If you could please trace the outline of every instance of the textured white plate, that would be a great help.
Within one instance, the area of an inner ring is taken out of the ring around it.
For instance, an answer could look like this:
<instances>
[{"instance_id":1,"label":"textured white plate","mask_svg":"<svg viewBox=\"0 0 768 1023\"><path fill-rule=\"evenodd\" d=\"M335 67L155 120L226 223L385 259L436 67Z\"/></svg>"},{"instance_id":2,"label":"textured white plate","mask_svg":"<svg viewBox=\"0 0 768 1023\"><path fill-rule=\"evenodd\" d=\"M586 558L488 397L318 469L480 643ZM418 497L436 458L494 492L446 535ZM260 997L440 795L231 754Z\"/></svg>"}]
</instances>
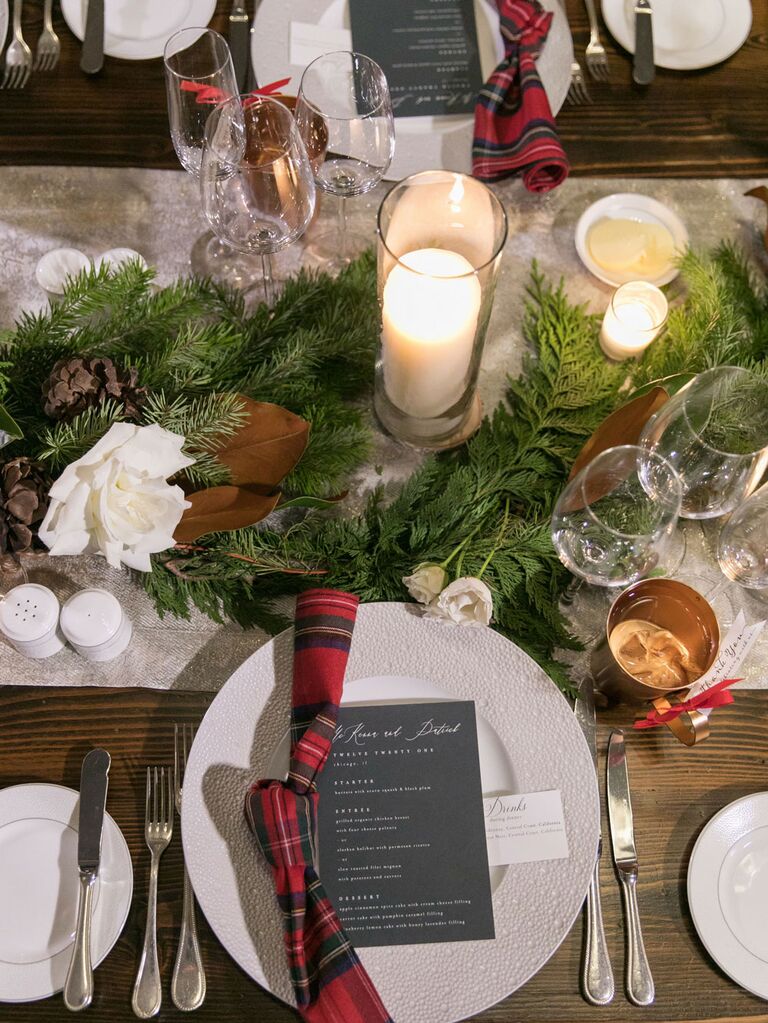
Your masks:
<instances>
[{"instance_id":1,"label":"textured white plate","mask_svg":"<svg viewBox=\"0 0 768 1023\"><path fill-rule=\"evenodd\" d=\"M289 44L290 22L296 21L338 29L350 27L347 0L262 0L257 10L252 38L252 59L258 82L263 85L290 76L291 82L286 91L296 95L304 68L289 64ZM473 130L473 118L469 116L449 115L436 117L404 117L395 119L396 143L394 157L386 176L393 181L427 169L445 169L470 173ZM557 114L565 99L570 85L570 69L573 53L571 34L560 0L543 0L543 6L554 13L551 29L537 65L553 114ZM496 6L491 0L475 0L482 74L485 81L503 56L503 49Z\"/></svg>"},{"instance_id":2,"label":"textured white plate","mask_svg":"<svg viewBox=\"0 0 768 1023\"><path fill-rule=\"evenodd\" d=\"M46 998L62 989L71 959L79 892L77 857L79 793L59 785L27 784L0 789L0 1002L23 1002ZM133 878L131 860L125 840L113 819L106 813L102 839L102 857L93 913L91 951L94 967L111 951L126 921L131 902Z\"/></svg>"},{"instance_id":3,"label":"textured white plate","mask_svg":"<svg viewBox=\"0 0 768 1023\"><path fill-rule=\"evenodd\" d=\"M109 56L126 59L137 60L161 57L168 38L183 27L207 26L215 11L216 0L127 0L104 0L105 33L104 42L104 53ZM88 0L61 0L62 13L69 28L78 39L83 39Z\"/></svg>"},{"instance_id":4,"label":"textured white plate","mask_svg":"<svg viewBox=\"0 0 768 1023\"><path fill-rule=\"evenodd\" d=\"M765 908L768 897L768 793L757 793L737 800L722 809L707 824L698 837L690 859L687 884L690 910L697 932L708 952L723 971L741 986L761 998L768 999L768 940L765 927Z\"/></svg>"},{"instance_id":5,"label":"textured white plate","mask_svg":"<svg viewBox=\"0 0 768 1023\"><path fill-rule=\"evenodd\" d=\"M520 649L490 629L450 627L423 618L414 604L364 604L359 610L346 678L344 703L407 698L409 680L416 680L421 701L443 693L476 702L484 792L498 785L521 792L559 788L562 793L570 859L517 865L493 876L496 940L360 949L360 956L397 1023L450 1023L478 1013L511 993L537 972L562 942L584 901L596 853L600 816L596 780L588 749L570 707L546 674ZM245 793L251 781L268 775L289 720L294 631L288 630L250 657L227 682L210 707L196 735L185 776L182 833L186 863L201 907L222 944L248 974L285 1002L293 1002L282 937L281 919L269 870L259 855L242 813Z\"/></svg>"},{"instance_id":6,"label":"textured white plate","mask_svg":"<svg viewBox=\"0 0 768 1023\"><path fill-rule=\"evenodd\" d=\"M752 24L752 10L750 0L652 0L654 47L654 58L656 66L676 70L690 70L708 67L725 60L740 48L747 39ZM602 14L608 29L620 45L630 52L634 53L634 0L602 0Z\"/></svg>"},{"instance_id":7,"label":"textured white plate","mask_svg":"<svg viewBox=\"0 0 768 1023\"><path fill-rule=\"evenodd\" d=\"M587 236L593 224L604 218L626 219L659 224L667 229L672 236L676 251L682 252L688 247L688 234L684 224L676 213L659 201L646 196L630 193L620 193L607 196L590 205L578 221L575 234L575 243L579 257L590 272L605 283L617 286L632 280L644 279L659 287L670 282L678 276L679 268L671 262L664 273L652 278L643 278L637 271L615 272L607 270L593 260L587 244Z\"/></svg>"},{"instance_id":8,"label":"textured white plate","mask_svg":"<svg viewBox=\"0 0 768 1023\"><path fill-rule=\"evenodd\" d=\"M7 4L0 4L0 53L4 46L8 25L9 10Z\"/></svg>"}]
</instances>

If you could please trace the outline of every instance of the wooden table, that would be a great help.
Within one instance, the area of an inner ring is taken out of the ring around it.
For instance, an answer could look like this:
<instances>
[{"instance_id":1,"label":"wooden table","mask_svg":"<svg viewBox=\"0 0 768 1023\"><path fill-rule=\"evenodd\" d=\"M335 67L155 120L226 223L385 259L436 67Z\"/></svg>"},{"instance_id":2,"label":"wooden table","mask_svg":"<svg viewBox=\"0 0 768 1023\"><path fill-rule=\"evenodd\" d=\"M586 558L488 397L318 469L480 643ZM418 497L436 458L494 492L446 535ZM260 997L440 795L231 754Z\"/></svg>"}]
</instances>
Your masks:
<instances>
[{"instance_id":1,"label":"wooden table","mask_svg":"<svg viewBox=\"0 0 768 1023\"><path fill-rule=\"evenodd\" d=\"M716 711L711 739L691 751L677 744L665 730L628 734L629 760L640 862L639 901L647 950L656 981L656 1004L643 1010L631 1006L622 995L623 925L619 892L608 851L603 861L602 894L607 936L619 990L613 1005L596 1010L578 995L582 930L580 920L550 962L530 982L505 1001L476 1018L492 1023L533 1021L567 1023L583 1020L766 1020L765 1003L735 986L710 960L696 936L687 908L685 879L691 848L704 823L721 807L740 796L766 788L768 741L768 692L741 691L734 705ZM31 781L60 783L77 789L82 756L94 745L104 745L112 754L108 806L131 847L135 874L134 901L127 925L113 952L96 972L96 1000L86 1014L91 1023L116 1023L133 1020L130 996L138 962L145 918L149 860L143 837L143 803L146 764L172 761L174 721L198 722L213 697L209 694L131 689L71 689L0 687L0 787ZM290 1023L298 1018L247 978L217 942L200 914L200 935L208 982L207 1000L194 1019L214 1023ZM181 846L177 832L161 863L158 928L165 1001L158 1020L185 1019L170 1003L169 987L181 913ZM59 995L42 1003L0 1006L0 1018L9 1023L40 1023L68 1019ZM627 711L615 710L601 718L600 747L604 748L611 727L628 724Z\"/></svg>"},{"instance_id":2,"label":"wooden table","mask_svg":"<svg viewBox=\"0 0 768 1023\"><path fill-rule=\"evenodd\" d=\"M557 122L575 174L612 176L711 177L768 175L768 104L765 98L765 76L768 63L768 0L753 0L754 19L749 41L730 60L714 68L687 73L660 70L652 86L645 89L632 85L630 57L603 31L611 66L611 83L589 82L593 103L582 107L564 106ZM25 90L0 92L0 162L8 164L71 164L178 168L169 138L161 59L139 62L106 59L102 73L90 78L79 71L80 45L66 26L57 7L54 23L63 43L61 61L54 73L34 74ZM588 34L583 0L566 0L577 54L581 61ZM24 34L33 48L40 31L42 3L27 2L24 7ZM219 0L213 26L225 32L229 0Z\"/></svg>"}]
</instances>

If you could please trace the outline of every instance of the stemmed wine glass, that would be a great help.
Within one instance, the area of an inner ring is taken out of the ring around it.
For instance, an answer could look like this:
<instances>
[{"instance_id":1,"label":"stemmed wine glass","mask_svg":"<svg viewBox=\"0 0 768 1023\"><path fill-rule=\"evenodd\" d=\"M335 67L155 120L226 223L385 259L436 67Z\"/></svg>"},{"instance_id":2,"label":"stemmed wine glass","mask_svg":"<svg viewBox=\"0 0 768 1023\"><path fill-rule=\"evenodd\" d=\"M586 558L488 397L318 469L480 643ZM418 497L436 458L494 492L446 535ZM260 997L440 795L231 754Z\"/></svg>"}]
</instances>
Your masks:
<instances>
[{"instance_id":1,"label":"stemmed wine glass","mask_svg":"<svg viewBox=\"0 0 768 1023\"><path fill-rule=\"evenodd\" d=\"M340 269L368 244L368 240L351 237L347 229L346 198L367 193L377 185L390 165L394 150L394 123L391 99L385 75L377 63L365 55L346 51L336 51L319 56L304 70L297 98L295 116L300 133L313 160L316 183L322 191L338 197L338 229L316 239L306 253L308 260L329 269Z\"/></svg>"},{"instance_id":2,"label":"stemmed wine glass","mask_svg":"<svg viewBox=\"0 0 768 1023\"><path fill-rule=\"evenodd\" d=\"M252 95L232 98L214 108L207 121L200 176L203 211L216 236L241 254L238 263L232 267L234 282L247 286L261 276L266 303L271 307L275 296L271 262L272 254L288 246L304 233L314 213L316 193L311 166L291 112L277 100ZM260 276L252 258L253 254L261 257Z\"/></svg>"},{"instance_id":3,"label":"stemmed wine glass","mask_svg":"<svg viewBox=\"0 0 768 1023\"><path fill-rule=\"evenodd\" d=\"M762 591L768 596L768 483L766 483L733 512L720 533L717 555L719 565L726 579L753 591Z\"/></svg>"}]
</instances>

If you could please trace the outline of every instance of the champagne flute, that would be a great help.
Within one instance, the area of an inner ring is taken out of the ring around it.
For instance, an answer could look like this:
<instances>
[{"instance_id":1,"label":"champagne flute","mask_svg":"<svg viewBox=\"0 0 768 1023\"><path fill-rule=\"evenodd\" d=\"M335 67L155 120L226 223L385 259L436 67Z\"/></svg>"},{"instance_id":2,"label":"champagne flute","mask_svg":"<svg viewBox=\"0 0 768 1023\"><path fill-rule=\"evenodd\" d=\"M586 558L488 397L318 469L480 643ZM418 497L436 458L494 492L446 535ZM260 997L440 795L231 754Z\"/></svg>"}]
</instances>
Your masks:
<instances>
[{"instance_id":1,"label":"champagne flute","mask_svg":"<svg viewBox=\"0 0 768 1023\"><path fill-rule=\"evenodd\" d=\"M282 103L264 96L234 97L215 107L207 122L200 176L203 211L216 236L241 254L239 260L231 265L232 283L248 288L261 277L266 304L274 304L275 291L271 261L272 254L287 247L304 233L314 213L316 193L311 166L291 112ZM253 255L260 255L260 269L253 259Z\"/></svg>"},{"instance_id":2,"label":"champagne flute","mask_svg":"<svg viewBox=\"0 0 768 1023\"><path fill-rule=\"evenodd\" d=\"M371 242L367 239L351 236L347 228L346 198L365 194L375 187L389 167L394 151L394 123L391 99L385 75L377 63L365 55L346 51L336 51L319 56L304 71L298 92L295 115L299 130L308 150L312 153L316 184L321 190L338 198L338 229L320 236L307 251L308 261L332 270L339 270Z\"/></svg>"}]
</instances>

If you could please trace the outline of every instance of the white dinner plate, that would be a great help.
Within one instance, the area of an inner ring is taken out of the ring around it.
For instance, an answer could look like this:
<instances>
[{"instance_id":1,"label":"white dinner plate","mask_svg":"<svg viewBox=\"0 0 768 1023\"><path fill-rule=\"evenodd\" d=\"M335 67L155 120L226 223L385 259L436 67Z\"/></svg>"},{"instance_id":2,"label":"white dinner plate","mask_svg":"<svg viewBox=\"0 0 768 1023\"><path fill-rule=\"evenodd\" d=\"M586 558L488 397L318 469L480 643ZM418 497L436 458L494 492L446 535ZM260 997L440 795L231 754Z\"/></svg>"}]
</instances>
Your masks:
<instances>
[{"instance_id":1,"label":"white dinner plate","mask_svg":"<svg viewBox=\"0 0 768 1023\"><path fill-rule=\"evenodd\" d=\"M657 224L666 228L672 236L676 253L683 253L688 245L688 233L683 222L675 212L659 201L646 196L632 193L620 193L607 196L590 205L581 216L576 226L575 243L579 257L590 272L603 282L617 286L632 280L644 279L659 287L670 282L678 276L680 268L671 261L664 272L654 277L644 277L636 270L622 271L610 271L598 264L592 257L587 244L587 236L593 224L604 218L626 219Z\"/></svg>"},{"instance_id":2,"label":"white dinner plate","mask_svg":"<svg viewBox=\"0 0 768 1023\"><path fill-rule=\"evenodd\" d=\"M104 0L104 17L105 21L104 52L108 56L133 60L138 60L162 57L167 39L177 31L185 27L207 26L215 12L216 0L134 0ZM69 28L78 39L83 40L88 0L61 0L62 13Z\"/></svg>"},{"instance_id":3,"label":"white dinner plate","mask_svg":"<svg viewBox=\"0 0 768 1023\"><path fill-rule=\"evenodd\" d=\"M79 792L58 785L36 783L11 786L0 790L0 1002L25 1002L46 998L62 990L71 959L79 894L77 853L79 804ZM133 880L131 858L121 831L109 814L105 814L100 869L94 899L91 946L92 963L97 967L114 946L125 924L131 904Z\"/></svg>"},{"instance_id":4,"label":"white dinner plate","mask_svg":"<svg viewBox=\"0 0 768 1023\"><path fill-rule=\"evenodd\" d=\"M258 81L262 85L290 76L292 81L285 91L296 95L304 68L290 63L289 40L291 21L320 25L327 29L344 29L348 33L346 45L334 47L350 49L352 45L348 3L344 0L262 0L257 10L252 38L252 60ZM473 130L473 117L464 115L395 117L396 144L394 157L385 178L398 180L411 174L430 169L445 169L470 173ZM543 0L543 6L554 13L552 25L537 65L553 114L557 114L565 99L570 85L570 69L573 53L571 34L560 0ZM474 0L482 74L485 81L504 56L497 9L491 0Z\"/></svg>"},{"instance_id":5,"label":"white dinner plate","mask_svg":"<svg viewBox=\"0 0 768 1023\"><path fill-rule=\"evenodd\" d=\"M375 603L359 607L344 689L343 703L418 702L449 698L476 701L483 793L561 790L570 858L521 864L491 872L496 936L494 940L361 948L358 953L397 1023L450 1023L476 1014L508 995L535 974L558 948L581 908L593 869L599 830L599 807L595 773L588 750L571 708L544 671L515 645L490 629L447 626L425 618L413 604ZM198 730L185 774L182 828L185 859L198 901L220 941L247 974L282 1000L294 1003L282 936L282 922L269 869L260 856L244 819L244 796L251 781L285 770L287 746L282 742L289 722L294 630L288 630L252 655L232 676L214 700Z\"/></svg>"},{"instance_id":6,"label":"white dinner plate","mask_svg":"<svg viewBox=\"0 0 768 1023\"><path fill-rule=\"evenodd\" d=\"M721 969L742 987L761 998L768 999L768 933L765 927L765 907L768 903L768 791L746 796L733 802L718 812L706 825L696 841L689 864L687 885L689 904L695 927L704 946Z\"/></svg>"},{"instance_id":7,"label":"white dinner plate","mask_svg":"<svg viewBox=\"0 0 768 1023\"><path fill-rule=\"evenodd\" d=\"M676 70L691 70L709 67L725 60L740 48L748 37L752 22L752 10L750 0L653 0L654 63L659 67ZM634 0L602 0L602 13L607 27L618 43L632 54L634 51Z\"/></svg>"},{"instance_id":8,"label":"white dinner plate","mask_svg":"<svg viewBox=\"0 0 768 1023\"><path fill-rule=\"evenodd\" d=\"M7 5L0 5L0 53L3 50L7 33L9 10Z\"/></svg>"}]
</instances>

